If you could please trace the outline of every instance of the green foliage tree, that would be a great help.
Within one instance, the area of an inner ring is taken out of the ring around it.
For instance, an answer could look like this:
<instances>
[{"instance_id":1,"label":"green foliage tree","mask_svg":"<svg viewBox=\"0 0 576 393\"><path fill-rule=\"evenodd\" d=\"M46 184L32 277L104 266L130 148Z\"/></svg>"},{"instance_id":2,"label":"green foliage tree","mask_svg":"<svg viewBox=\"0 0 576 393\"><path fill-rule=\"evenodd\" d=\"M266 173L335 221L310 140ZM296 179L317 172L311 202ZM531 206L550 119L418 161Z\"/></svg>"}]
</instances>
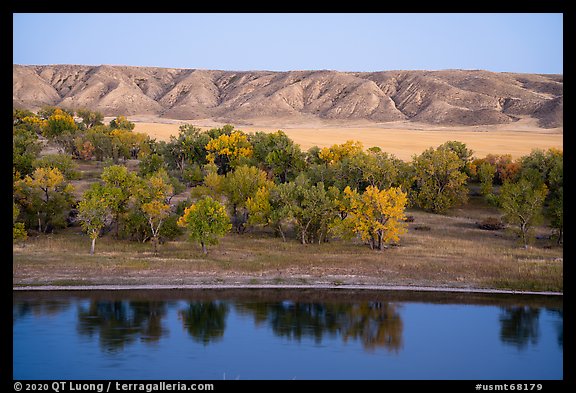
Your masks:
<instances>
[{"instance_id":1,"label":"green foliage tree","mask_svg":"<svg viewBox=\"0 0 576 393\"><path fill-rule=\"evenodd\" d=\"M326 189L323 183L312 185L311 181L304 174L300 174L294 181L282 184L276 187L280 201L284 206L286 216L294 221L298 240L303 244L312 243L320 243L327 240L329 224L338 213L338 206L339 192L337 188L333 187Z\"/></svg>"},{"instance_id":2,"label":"green foliage tree","mask_svg":"<svg viewBox=\"0 0 576 393\"><path fill-rule=\"evenodd\" d=\"M83 119L81 123L85 129L89 129L95 126L99 125L103 125L103 121L104 117L103 117L102 113L95 111L91 111L87 109L80 109L76 111L77 116Z\"/></svg>"},{"instance_id":3,"label":"green foliage tree","mask_svg":"<svg viewBox=\"0 0 576 393\"><path fill-rule=\"evenodd\" d=\"M135 128L135 123L131 122L124 116L119 116L114 119L110 121L109 126L112 129L121 129L131 131Z\"/></svg>"},{"instance_id":4,"label":"green foliage tree","mask_svg":"<svg viewBox=\"0 0 576 393\"><path fill-rule=\"evenodd\" d=\"M206 146L212 139L209 134L190 124L180 125L178 137L171 136L169 142L162 148L162 153L169 168L179 172L181 178L184 178L186 170L190 165L195 164L201 166L207 163L207 155Z\"/></svg>"},{"instance_id":5,"label":"green foliage tree","mask_svg":"<svg viewBox=\"0 0 576 393\"><path fill-rule=\"evenodd\" d=\"M525 179L536 187L544 184L549 191L545 200L545 215L549 218L551 227L557 232L557 242L561 243L563 232L563 151L551 148L546 151L539 149L535 149L528 155L524 156L519 159L521 165L518 176L522 179Z\"/></svg>"},{"instance_id":6,"label":"green foliage tree","mask_svg":"<svg viewBox=\"0 0 576 393\"><path fill-rule=\"evenodd\" d=\"M541 222L542 218L542 210L544 201L548 192L547 187L543 184L535 185L526 179L522 178L517 182L505 182L501 188L499 197L500 205L504 212L504 219L511 224L521 239L526 249L535 225Z\"/></svg>"},{"instance_id":7,"label":"green foliage tree","mask_svg":"<svg viewBox=\"0 0 576 393\"><path fill-rule=\"evenodd\" d=\"M289 214L289 211L281 198L279 189L273 184L268 187L264 186L259 188L253 196L248 198L246 205L248 212L248 225L261 225L268 226L274 229L276 233L282 237L283 241L286 241L285 233L283 229L283 222Z\"/></svg>"},{"instance_id":8,"label":"green foliage tree","mask_svg":"<svg viewBox=\"0 0 576 393\"><path fill-rule=\"evenodd\" d=\"M257 132L249 138L252 144L254 152L253 157L260 167L272 175L278 183L283 183L293 179L304 169L304 155L301 151L299 146L292 141L283 131L279 130L274 133Z\"/></svg>"},{"instance_id":9,"label":"green foliage tree","mask_svg":"<svg viewBox=\"0 0 576 393\"><path fill-rule=\"evenodd\" d=\"M108 205L107 190L99 183L93 183L89 189L84 193L82 198L77 205L78 209L78 215L77 217L81 224L82 228L88 235L91 240L90 254L93 255L95 252L95 246L96 240L99 236L102 229L110 223L112 219L111 211Z\"/></svg>"},{"instance_id":10,"label":"green foliage tree","mask_svg":"<svg viewBox=\"0 0 576 393\"><path fill-rule=\"evenodd\" d=\"M14 199L24 210L28 215L28 222L31 223L36 220L38 224L38 232L47 232L56 227L66 227L66 217L68 212L73 203L73 186L66 182L64 175L56 168L36 168L33 173L14 183Z\"/></svg>"},{"instance_id":11,"label":"green foliage tree","mask_svg":"<svg viewBox=\"0 0 576 393\"><path fill-rule=\"evenodd\" d=\"M38 109L37 116L42 119L46 120L53 115L59 111L71 117L75 116L74 115L74 111L71 110L66 108L61 108L56 106L52 106L46 105L48 106L43 106L39 111Z\"/></svg>"},{"instance_id":12,"label":"green foliage tree","mask_svg":"<svg viewBox=\"0 0 576 393\"><path fill-rule=\"evenodd\" d=\"M113 156L113 149L112 140L110 136L110 128L106 126L94 126L86 131L82 137L75 139L75 145L81 149L87 141L90 147L91 152L90 156L92 156L98 161L102 161L107 158Z\"/></svg>"},{"instance_id":13,"label":"green foliage tree","mask_svg":"<svg viewBox=\"0 0 576 393\"><path fill-rule=\"evenodd\" d=\"M550 220L550 224L557 232L557 244L560 244L563 240L563 155L560 151L549 153L555 155L551 168L548 174L548 181L549 193L547 198L548 202L548 206L547 215Z\"/></svg>"},{"instance_id":14,"label":"green foliage tree","mask_svg":"<svg viewBox=\"0 0 576 393\"><path fill-rule=\"evenodd\" d=\"M23 222L17 222L20 214L20 210L17 204L13 202L13 242L24 241L27 239L27 233Z\"/></svg>"},{"instance_id":15,"label":"green foliage tree","mask_svg":"<svg viewBox=\"0 0 576 393\"><path fill-rule=\"evenodd\" d=\"M174 188L170 181L169 177L165 170L160 170L149 177L142 182L138 194L138 200L139 208L146 218L150 228L151 236L154 252L156 255L158 252L158 246L160 231L164 222L169 216L171 211L169 201L174 192Z\"/></svg>"},{"instance_id":16,"label":"green foliage tree","mask_svg":"<svg viewBox=\"0 0 576 393\"><path fill-rule=\"evenodd\" d=\"M268 180L265 172L255 167L243 165L236 168L233 172L229 172L223 180L222 187L222 191L227 198L232 210L232 222L234 227L238 233L243 233L248 219L248 211L246 208L246 204L249 198L254 196L258 189L262 187L270 187L273 182Z\"/></svg>"},{"instance_id":17,"label":"green foliage tree","mask_svg":"<svg viewBox=\"0 0 576 393\"><path fill-rule=\"evenodd\" d=\"M191 240L200 243L202 248L202 252L206 255L207 251L206 245L211 245L218 244L219 238L223 237L232 227L230 220L223 205L206 195L205 197L184 210L184 213L178 221L178 225L187 229Z\"/></svg>"},{"instance_id":18,"label":"green foliage tree","mask_svg":"<svg viewBox=\"0 0 576 393\"><path fill-rule=\"evenodd\" d=\"M381 190L386 189L399 184L400 177L399 179L401 169L403 162L392 154L382 152L380 148L370 148L367 152L367 156L362 169L363 175L363 180L368 183L368 184Z\"/></svg>"},{"instance_id":19,"label":"green foliage tree","mask_svg":"<svg viewBox=\"0 0 576 393\"><path fill-rule=\"evenodd\" d=\"M13 126L15 126L19 125L23 123L25 118L28 117L38 117L34 113L29 110L13 108Z\"/></svg>"},{"instance_id":20,"label":"green foliage tree","mask_svg":"<svg viewBox=\"0 0 576 393\"><path fill-rule=\"evenodd\" d=\"M470 176L472 172L471 163L473 155L473 151L467 148L466 144L458 141L448 141L438 147L440 148L449 150L453 152L457 155L460 160L461 164L460 170Z\"/></svg>"},{"instance_id":21,"label":"green foliage tree","mask_svg":"<svg viewBox=\"0 0 576 393\"><path fill-rule=\"evenodd\" d=\"M477 169L477 175L480 182L480 191L482 195L486 196L492 193L493 187L493 183L496 172L496 167L488 162L482 162Z\"/></svg>"},{"instance_id":22,"label":"green foliage tree","mask_svg":"<svg viewBox=\"0 0 576 393\"><path fill-rule=\"evenodd\" d=\"M31 175L34 169L34 160L38 157L42 147L42 145L35 132L30 130L25 127L18 126L13 128L13 155L12 157L14 170L18 172L22 176Z\"/></svg>"},{"instance_id":23,"label":"green foliage tree","mask_svg":"<svg viewBox=\"0 0 576 393\"><path fill-rule=\"evenodd\" d=\"M62 135L67 134L74 134L78 127L74 120L73 116L65 112L61 108L56 108L52 114L48 117L46 125L43 130L43 135L48 138L55 138Z\"/></svg>"},{"instance_id":24,"label":"green foliage tree","mask_svg":"<svg viewBox=\"0 0 576 393\"><path fill-rule=\"evenodd\" d=\"M414 171L414 183L411 191L411 195L415 203L422 209L436 213L442 213L453 207L463 203L467 200L467 189L466 185L467 175L462 172L462 161L456 153L450 149L440 147L435 149L429 148L420 155L413 157L412 164Z\"/></svg>"},{"instance_id":25,"label":"green foliage tree","mask_svg":"<svg viewBox=\"0 0 576 393\"><path fill-rule=\"evenodd\" d=\"M158 200L153 200L153 201L142 204L141 208L149 223L152 235L152 241L154 249L154 253L157 254L158 252L158 244L160 232L163 222L167 219L170 214L170 205Z\"/></svg>"},{"instance_id":26,"label":"green foliage tree","mask_svg":"<svg viewBox=\"0 0 576 393\"><path fill-rule=\"evenodd\" d=\"M104 183L106 199L106 203L109 207L113 215L116 226L115 236L119 238L119 227L124 214L127 212L129 204L135 189L138 185L139 181L138 177L133 173L129 172L126 166L119 165L112 165L105 168L100 176Z\"/></svg>"},{"instance_id":27,"label":"green foliage tree","mask_svg":"<svg viewBox=\"0 0 576 393\"><path fill-rule=\"evenodd\" d=\"M64 154L49 154L41 157L33 161L33 166L37 168L58 168L67 180L75 180L80 178L80 172L76 169L78 168L77 164L73 161L70 155Z\"/></svg>"},{"instance_id":28,"label":"green foliage tree","mask_svg":"<svg viewBox=\"0 0 576 393\"><path fill-rule=\"evenodd\" d=\"M144 177L160 170L161 169L166 168L166 164L162 155L156 153L152 153L141 159L139 163L139 169L138 176Z\"/></svg>"}]
</instances>

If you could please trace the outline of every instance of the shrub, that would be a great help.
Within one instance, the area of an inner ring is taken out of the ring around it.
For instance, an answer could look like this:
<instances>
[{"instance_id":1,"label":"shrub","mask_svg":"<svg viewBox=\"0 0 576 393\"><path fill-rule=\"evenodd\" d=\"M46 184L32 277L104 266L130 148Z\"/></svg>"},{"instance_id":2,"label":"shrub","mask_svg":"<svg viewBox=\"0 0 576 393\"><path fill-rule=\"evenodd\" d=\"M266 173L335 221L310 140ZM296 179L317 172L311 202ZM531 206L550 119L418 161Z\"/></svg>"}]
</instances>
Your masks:
<instances>
[{"instance_id":1,"label":"shrub","mask_svg":"<svg viewBox=\"0 0 576 393\"><path fill-rule=\"evenodd\" d=\"M493 217L487 217L477 224L480 229L487 230L498 230L503 229L505 225L502 222L499 218Z\"/></svg>"}]
</instances>

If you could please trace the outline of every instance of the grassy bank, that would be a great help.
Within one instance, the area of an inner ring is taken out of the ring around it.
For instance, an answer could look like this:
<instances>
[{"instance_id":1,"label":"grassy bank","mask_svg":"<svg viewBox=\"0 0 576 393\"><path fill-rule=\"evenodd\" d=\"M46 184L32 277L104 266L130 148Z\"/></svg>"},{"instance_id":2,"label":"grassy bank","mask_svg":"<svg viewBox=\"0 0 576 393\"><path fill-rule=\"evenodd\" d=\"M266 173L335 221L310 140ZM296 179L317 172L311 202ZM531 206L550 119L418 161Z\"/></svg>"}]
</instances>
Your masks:
<instances>
[{"instance_id":1,"label":"grassy bank","mask_svg":"<svg viewBox=\"0 0 576 393\"><path fill-rule=\"evenodd\" d=\"M153 254L151 245L114 239L109 234L97 240L95 256L89 255L89 239L76 227L65 229L56 234L32 237L24 244L13 246L13 286L32 285L107 285L158 284L163 285L212 284L333 284L400 285L503 289L541 291L563 291L563 249L547 239L539 239L528 249L521 248L513 234L504 230L490 231L479 229L475 223L495 212L473 198L468 204L445 215L437 215L415 210L406 211L414 217L399 245L382 251L373 251L360 242L335 240L319 245L302 245L294 240L282 241L266 231L255 229L242 235L229 234L216 246L210 247L208 256L203 256L198 245L187 242L185 237L160 245L158 256ZM548 229L540 228L541 233L548 233Z\"/></svg>"}]
</instances>

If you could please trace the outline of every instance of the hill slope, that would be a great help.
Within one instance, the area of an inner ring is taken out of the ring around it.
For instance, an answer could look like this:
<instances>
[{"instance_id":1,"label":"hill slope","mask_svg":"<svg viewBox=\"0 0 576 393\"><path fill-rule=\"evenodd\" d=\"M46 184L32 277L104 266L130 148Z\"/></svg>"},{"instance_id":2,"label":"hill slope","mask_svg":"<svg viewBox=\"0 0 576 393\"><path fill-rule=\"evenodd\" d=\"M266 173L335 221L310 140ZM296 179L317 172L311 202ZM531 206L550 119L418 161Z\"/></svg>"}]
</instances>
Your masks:
<instances>
[{"instance_id":1,"label":"hill slope","mask_svg":"<svg viewBox=\"0 0 576 393\"><path fill-rule=\"evenodd\" d=\"M287 72L253 71L242 72L209 70L156 68L152 67L59 65L35 66L13 65L13 107L35 110L45 105L56 105L68 108L86 108L102 112L105 116L128 115L156 115L173 119L213 119L230 122L249 121L266 118L299 119L310 118L383 122L403 120L440 125L482 125L511 123L523 117L536 118L540 126L546 128L563 127L563 75L520 74L457 70L431 71L388 71L368 73L328 71L291 71Z\"/></svg>"}]
</instances>

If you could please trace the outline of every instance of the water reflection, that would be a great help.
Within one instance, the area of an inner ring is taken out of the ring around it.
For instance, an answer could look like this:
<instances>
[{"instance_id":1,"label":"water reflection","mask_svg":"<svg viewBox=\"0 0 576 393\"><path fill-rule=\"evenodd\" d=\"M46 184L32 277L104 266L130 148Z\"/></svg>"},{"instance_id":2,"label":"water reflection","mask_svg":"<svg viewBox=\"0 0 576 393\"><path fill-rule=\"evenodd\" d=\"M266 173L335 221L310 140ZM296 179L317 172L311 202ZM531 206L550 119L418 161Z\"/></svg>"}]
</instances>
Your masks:
<instances>
[{"instance_id":1,"label":"water reflection","mask_svg":"<svg viewBox=\"0 0 576 393\"><path fill-rule=\"evenodd\" d=\"M500 337L503 343L515 346L520 349L526 348L528 344L537 345L539 338L539 323L540 309L531 307L506 307L502 309L500 317Z\"/></svg>"},{"instance_id":2,"label":"water reflection","mask_svg":"<svg viewBox=\"0 0 576 393\"><path fill-rule=\"evenodd\" d=\"M220 341L223 336L226 325L226 319L229 311L229 307L226 303L218 302L190 302L186 308L179 310L178 314L183 323L184 328L185 328L194 341L207 345L208 343Z\"/></svg>"},{"instance_id":3,"label":"water reflection","mask_svg":"<svg viewBox=\"0 0 576 393\"><path fill-rule=\"evenodd\" d=\"M379 302L365 302L358 304L300 303L286 301L273 303L250 303L237 305L238 312L242 314L252 314L257 325L267 323L276 335L293 339L300 340L304 337L312 338L317 343L321 343L324 335L341 336L345 342L351 339L360 341L366 350L373 350L377 348L383 348L397 353L402 347L402 335L403 325L402 320L395 304Z\"/></svg>"},{"instance_id":4,"label":"water reflection","mask_svg":"<svg viewBox=\"0 0 576 393\"><path fill-rule=\"evenodd\" d=\"M38 317L47 316L55 316L66 310L70 307L70 301L52 300L41 300L39 301L24 301L13 304L13 324L18 320L31 314Z\"/></svg>"},{"instance_id":5,"label":"water reflection","mask_svg":"<svg viewBox=\"0 0 576 393\"><path fill-rule=\"evenodd\" d=\"M407 293L380 291L312 290L237 290L119 291L13 292L13 379L178 379L190 377L220 379L224 373L244 379L479 379L563 379L563 302L561 297Z\"/></svg>"},{"instance_id":6,"label":"water reflection","mask_svg":"<svg viewBox=\"0 0 576 393\"><path fill-rule=\"evenodd\" d=\"M78 308L78 322L77 329L80 335L91 337L98 334L101 347L106 351L113 352L121 350L128 344L135 342L138 338L143 342L155 342L168 333L162 325L162 320L166 313L166 302L160 301L91 301L87 306L81 304Z\"/></svg>"},{"instance_id":7,"label":"water reflection","mask_svg":"<svg viewBox=\"0 0 576 393\"><path fill-rule=\"evenodd\" d=\"M257 326L266 326L277 337L298 341L309 339L319 344L328 339L344 342L358 342L366 352L380 349L398 354L404 347L402 308L403 302L387 299L349 301L291 297L277 297L267 301L265 295L246 299L231 299L223 300L215 296L184 300L173 297L162 300L148 300L149 296L125 297L99 297L82 300L67 298L46 296L36 300L25 298L13 303L13 324L27 316L42 317L52 317L69 310L72 304L77 304L76 329L80 336L97 339L103 352L118 352L135 343L154 344L169 334L168 325L173 329L180 326L191 340L204 346L223 341L231 311L252 321ZM558 345L563 348L563 308L552 304L544 306L529 303L521 306L511 302L494 309L499 311L498 320L500 343L521 349L538 346L541 336L541 320L543 314L549 319Z\"/></svg>"},{"instance_id":8,"label":"water reflection","mask_svg":"<svg viewBox=\"0 0 576 393\"><path fill-rule=\"evenodd\" d=\"M555 315L557 318L554 323L555 329L556 327L558 345L563 348L563 309L547 308L546 311L553 315Z\"/></svg>"}]
</instances>

